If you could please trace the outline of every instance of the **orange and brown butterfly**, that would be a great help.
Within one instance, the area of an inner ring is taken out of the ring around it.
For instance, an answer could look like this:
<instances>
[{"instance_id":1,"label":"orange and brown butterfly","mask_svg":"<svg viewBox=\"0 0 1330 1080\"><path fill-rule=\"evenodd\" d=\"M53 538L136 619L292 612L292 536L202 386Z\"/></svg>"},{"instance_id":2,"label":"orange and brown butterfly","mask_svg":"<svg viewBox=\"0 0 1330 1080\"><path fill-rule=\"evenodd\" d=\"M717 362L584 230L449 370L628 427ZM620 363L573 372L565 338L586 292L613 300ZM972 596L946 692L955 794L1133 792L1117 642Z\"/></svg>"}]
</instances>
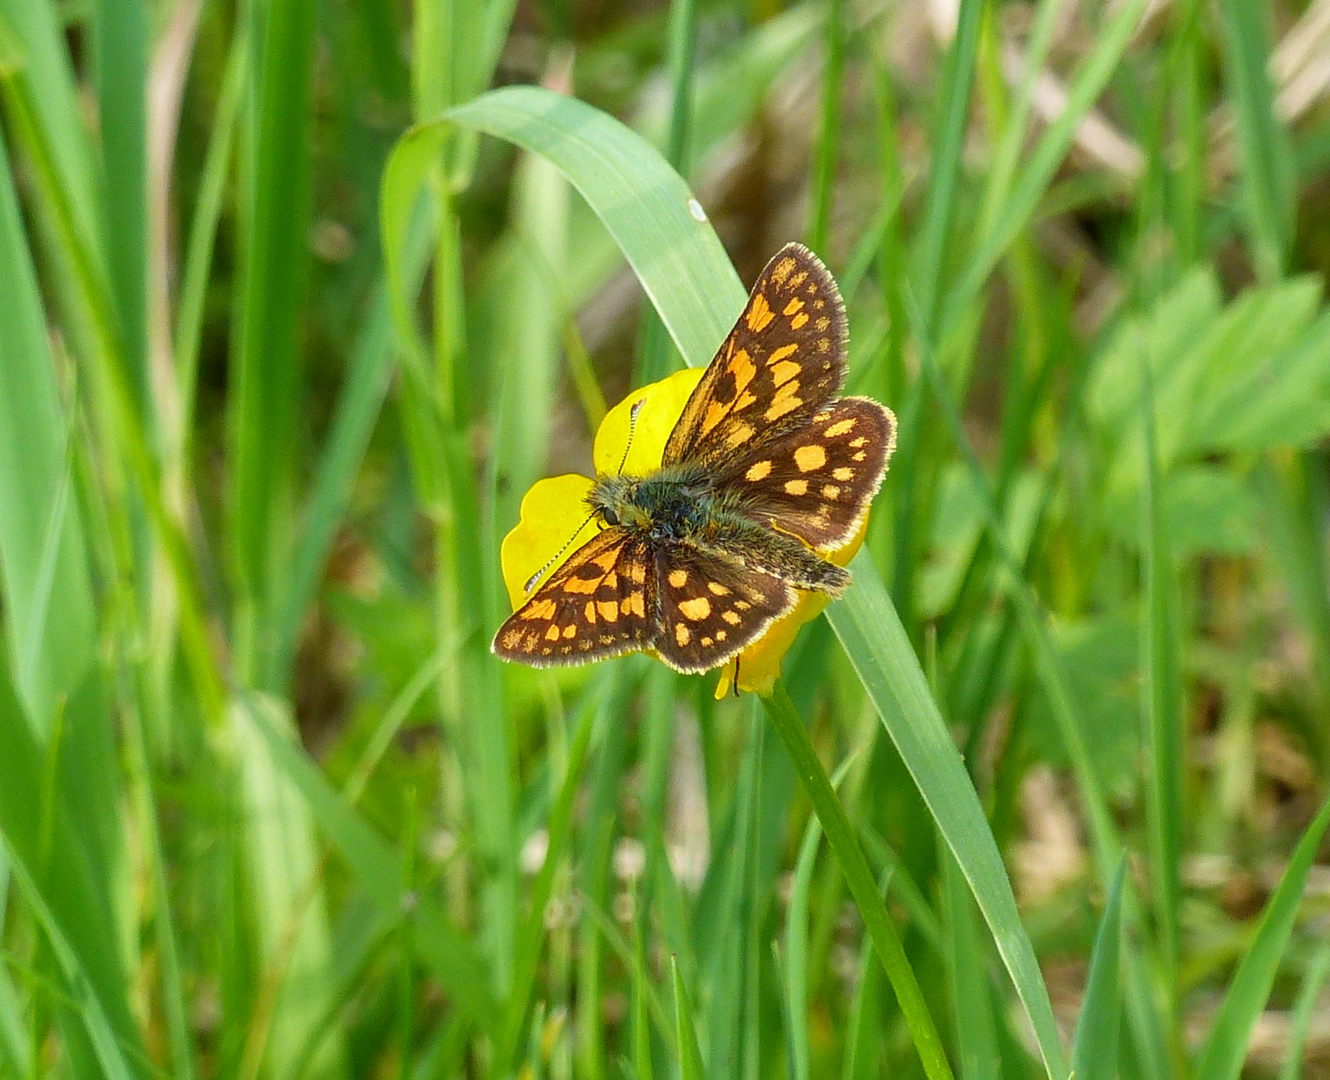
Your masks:
<instances>
[{"instance_id":1,"label":"orange and brown butterfly","mask_svg":"<svg viewBox=\"0 0 1330 1080\"><path fill-rule=\"evenodd\" d=\"M849 572L823 556L856 536L882 480L895 440L895 418L887 408L865 397L838 397L846 376L846 318L838 287L821 261L803 245L787 244L760 274L742 314L694 389L666 442L660 468L648 475L599 474L585 500L599 531L544 580L527 584L528 597L499 630L491 647L501 658L536 666L577 664L648 649L677 671L697 674L727 663L794 607L802 590L838 596L850 582Z\"/></svg>"}]
</instances>

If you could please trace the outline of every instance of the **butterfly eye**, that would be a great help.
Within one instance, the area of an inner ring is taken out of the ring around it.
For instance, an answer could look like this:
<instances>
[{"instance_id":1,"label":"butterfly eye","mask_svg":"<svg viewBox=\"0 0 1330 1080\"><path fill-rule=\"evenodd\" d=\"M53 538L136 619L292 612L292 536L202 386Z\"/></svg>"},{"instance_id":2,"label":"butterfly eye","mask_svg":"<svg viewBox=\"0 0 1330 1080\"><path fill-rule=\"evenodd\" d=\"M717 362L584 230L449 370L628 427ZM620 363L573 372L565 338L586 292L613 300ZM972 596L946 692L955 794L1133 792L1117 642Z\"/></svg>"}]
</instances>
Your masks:
<instances>
[{"instance_id":1,"label":"butterfly eye","mask_svg":"<svg viewBox=\"0 0 1330 1080\"><path fill-rule=\"evenodd\" d=\"M602 518L607 525L616 526L620 523L618 516L612 508L604 508L601 513Z\"/></svg>"}]
</instances>

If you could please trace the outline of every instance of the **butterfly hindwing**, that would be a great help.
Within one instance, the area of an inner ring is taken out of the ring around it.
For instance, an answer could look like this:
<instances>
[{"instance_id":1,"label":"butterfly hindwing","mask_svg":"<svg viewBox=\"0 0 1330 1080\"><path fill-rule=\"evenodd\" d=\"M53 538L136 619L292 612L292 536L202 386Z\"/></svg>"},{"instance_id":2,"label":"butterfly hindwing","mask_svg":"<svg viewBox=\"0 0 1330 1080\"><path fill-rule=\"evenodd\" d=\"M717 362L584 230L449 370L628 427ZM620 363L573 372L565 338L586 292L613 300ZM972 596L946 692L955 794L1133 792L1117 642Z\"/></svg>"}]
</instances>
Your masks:
<instances>
[{"instance_id":1,"label":"butterfly hindwing","mask_svg":"<svg viewBox=\"0 0 1330 1080\"><path fill-rule=\"evenodd\" d=\"M648 646L654 636L656 573L647 543L624 528L606 528L573 553L500 628L493 642L493 651L502 658L537 666L569 665L605 659Z\"/></svg>"},{"instance_id":2,"label":"butterfly hindwing","mask_svg":"<svg viewBox=\"0 0 1330 1080\"><path fill-rule=\"evenodd\" d=\"M762 634L771 623L792 608L797 598L793 589L780 578L680 543L658 551L656 564L659 622L655 648L662 659L678 671L697 674L721 665Z\"/></svg>"},{"instance_id":3,"label":"butterfly hindwing","mask_svg":"<svg viewBox=\"0 0 1330 1080\"><path fill-rule=\"evenodd\" d=\"M878 489L895 444L895 418L889 410L869 398L841 398L814 415L809 422L726 464L717 475L717 486L738 492L747 514L799 538L815 549L834 549L852 538Z\"/></svg>"},{"instance_id":4,"label":"butterfly hindwing","mask_svg":"<svg viewBox=\"0 0 1330 1080\"><path fill-rule=\"evenodd\" d=\"M838 287L821 261L803 245L788 244L777 253L759 276L744 310L689 399L667 442L662 462L667 465L686 463L713 466L752 449L807 420L838 392L845 378L846 319Z\"/></svg>"}]
</instances>

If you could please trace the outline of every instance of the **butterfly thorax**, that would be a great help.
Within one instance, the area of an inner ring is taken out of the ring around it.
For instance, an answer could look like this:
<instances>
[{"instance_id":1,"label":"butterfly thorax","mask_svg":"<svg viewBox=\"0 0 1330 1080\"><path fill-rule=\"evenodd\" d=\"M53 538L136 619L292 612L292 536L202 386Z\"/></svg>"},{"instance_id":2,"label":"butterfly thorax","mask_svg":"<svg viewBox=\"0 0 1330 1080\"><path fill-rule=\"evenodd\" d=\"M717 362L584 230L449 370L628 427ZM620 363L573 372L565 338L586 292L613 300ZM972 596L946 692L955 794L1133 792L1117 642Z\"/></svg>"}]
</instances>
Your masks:
<instances>
[{"instance_id":1,"label":"butterfly thorax","mask_svg":"<svg viewBox=\"0 0 1330 1080\"><path fill-rule=\"evenodd\" d=\"M684 539L703 529L726 509L706 474L700 469L685 467L666 467L648 476L600 475L587 497L588 505L604 525L622 526L657 544Z\"/></svg>"}]
</instances>

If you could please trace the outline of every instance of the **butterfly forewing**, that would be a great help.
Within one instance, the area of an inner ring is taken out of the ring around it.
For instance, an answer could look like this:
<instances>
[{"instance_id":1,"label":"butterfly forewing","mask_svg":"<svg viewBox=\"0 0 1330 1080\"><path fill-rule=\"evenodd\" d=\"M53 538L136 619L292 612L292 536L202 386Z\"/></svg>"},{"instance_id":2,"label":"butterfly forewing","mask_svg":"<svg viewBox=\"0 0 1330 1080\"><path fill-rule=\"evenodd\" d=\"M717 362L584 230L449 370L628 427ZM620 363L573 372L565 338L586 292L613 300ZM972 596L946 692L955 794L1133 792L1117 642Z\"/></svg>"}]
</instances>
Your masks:
<instances>
[{"instance_id":1,"label":"butterfly forewing","mask_svg":"<svg viewBox=\"0 0 1330 1080\"><path fill-rule=\"evenodd\" d=\"M873 400L858 397L840 399L816 414L809 422L727 465L717 478L717 485L738 492L745 513L794 535L816 549L833 549L850 540L878 489L895 442L895 419L891 412Z\"/></svg>"},{"instance_id":2,"label":"butterfly forewing","mask_svg":"<svg viewBox=\"0 0 1330 1080\"><path fill-rule=\"evenodd\" d=\"M665 465L689 463L712 467L803 423L839 391L845 376L846 319L839 291L829 272L811 251L799 244L788 244L777 253L759 276L744 311L690 397L666 445L663 460Z\"/></svg>"},{"instance_id":3,"label":"butterfly forewing","mask_svg":"<svg viewBox=\"0 0 1330 1080\"><path fill-rule=\"evenodd\" d=\"M780 578L690 547L676 545L657 553L657 586L660 603L656 651L673 669L688 673L700 673L725 663L764 632L772 621L789 611L797 600L794 590Z\"/></svg>"},{"instance_id":4,"label":"butterfly forewing","mask_svg":"<svg viewBox=\"0 0 1330 1080\"><path fill-rule=\"evenodd\" d=\"M655 590L656 568L646 541L622 528L607 528L574 552L499 629L492 650L501 657L536 666L576 664L608 658L649 646L654 636Z\"/></svg>"}]
</instances>

